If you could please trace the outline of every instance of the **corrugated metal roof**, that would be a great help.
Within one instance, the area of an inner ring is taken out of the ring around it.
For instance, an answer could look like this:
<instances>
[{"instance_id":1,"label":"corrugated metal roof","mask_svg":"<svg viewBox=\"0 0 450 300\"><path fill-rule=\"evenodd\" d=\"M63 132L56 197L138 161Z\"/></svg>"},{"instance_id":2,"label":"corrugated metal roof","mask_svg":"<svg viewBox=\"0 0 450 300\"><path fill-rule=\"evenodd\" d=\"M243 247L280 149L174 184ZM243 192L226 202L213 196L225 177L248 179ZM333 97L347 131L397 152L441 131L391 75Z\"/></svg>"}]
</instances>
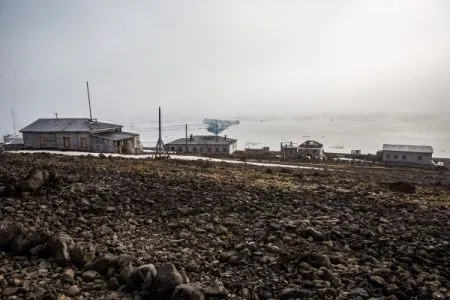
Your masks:
<instances>
[{"instance_id":1,"label":"corrugated metal roof","mask_svg":"<svg viewBox=\"0 0 450 300\"><path fill-rule=\"evenodd\" d=\"M94 135L92 136L94 136L110 140L115 141L125 140L138 136L138 134L126 132L113 132L111 133L102 133Z\"/></svg>"},{"instance_id":2,"label":"corrugated metal roof","mask_svg":"<svg viewBox=\"0 0 450 300\"><path fill-rule=\"evenodd\" d=\"M21 132L89 132L102 130L114 128L120 128L123 126L119 125L111 124L94 121L91 121L87 118L54 118L50 119L39 119L22 129Z\"/></svg>"},{"instance_id":3,"label":"corrugated metal roof","mask_svg":"<svg viewBox=\"0 0 450 300\"><path fill-rule=\"evenodd\" d=\"M232 139L227 137L227 138L220 136L216 136L210 135L212 136L192 136L192 139L190 138L187 139L187 144L190 145L200 145L198 144L205 145L229 145L236 142L238 140ZM166 145L185 145L186 143L186 138L182 138L171 142Z\"/></svg>"},{"instance_id":4,"label":"corrugated metal roof","mask_svg":"<svg viewBox=\"0 0 450 300\"><path fill-rule=\"evenodd\" d=\"M431 146L421 145L404 145L388 144L384 144L383 147L383 151L390 151L405 152L424 153L433 153L433 149Z\"/></svg>"}]
</instances>

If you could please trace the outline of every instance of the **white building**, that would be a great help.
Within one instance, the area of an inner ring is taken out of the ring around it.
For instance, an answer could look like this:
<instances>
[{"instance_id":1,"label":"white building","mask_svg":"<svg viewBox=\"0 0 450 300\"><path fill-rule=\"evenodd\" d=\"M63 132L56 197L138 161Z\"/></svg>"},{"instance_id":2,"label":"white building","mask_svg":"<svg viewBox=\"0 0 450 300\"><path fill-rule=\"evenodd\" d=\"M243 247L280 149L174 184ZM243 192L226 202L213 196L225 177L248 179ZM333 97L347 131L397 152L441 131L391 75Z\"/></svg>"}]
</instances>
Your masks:
<instances>
[{"instance_id":1,"label":"white building","mask_svg":"<svg viewBox=\"0 0 450 300\"><path fill-rule=\"evenodd\" d=\"M204 154L211 155L227 155L231 154L237 150L237 140L229 138L225 135L224 137L220 136L216 136L210 135L206 136L202 135L196 135L198 136L191 135L188 139L184 138L178 139L174 141L170 142L165 145L166 150L171 152L186 153Z\"/></svg>"},{"instance_id":2,"label":"white building","mask_svg":"<svg viewBox=\"0 0 450 300\"><path fill-rule=\"evenodd\" d=\"M409 145L405 145L383 144L382 157L383 162L394 163L414 164L431 165L432 161L433 148L431 146Z\"/></svg>"}]
</instances>

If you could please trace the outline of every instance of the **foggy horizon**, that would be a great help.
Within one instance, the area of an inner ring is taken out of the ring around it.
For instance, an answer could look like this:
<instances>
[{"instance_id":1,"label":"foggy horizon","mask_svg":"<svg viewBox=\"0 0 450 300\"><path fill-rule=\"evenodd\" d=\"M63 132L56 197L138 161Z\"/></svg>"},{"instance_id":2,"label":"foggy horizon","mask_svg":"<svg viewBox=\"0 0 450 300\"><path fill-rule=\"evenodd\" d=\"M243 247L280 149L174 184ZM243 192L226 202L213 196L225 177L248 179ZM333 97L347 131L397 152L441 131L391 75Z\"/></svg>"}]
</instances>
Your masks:
<instances>
[{"instance_id":1,"label":"foggy horizon","mask_svg":"<svg viewBox=\"0 0 450 300\"><path fill-rule=\"evenodd\" d=\"M13 131L9 108L13 108L23 128L38 118L53 118L56 111L59 117L89 117L86 82L90 85L93 116L101 120L123 120L135 117L157 120L157 107L162 106L164 118L251 118L358 115L370 116L391 115L450 115L450 3L444 1L408 0L386 1L223 1L87 1L24 1L2 0L0 4L0 132Z\"/></svg>"}]
</instances>

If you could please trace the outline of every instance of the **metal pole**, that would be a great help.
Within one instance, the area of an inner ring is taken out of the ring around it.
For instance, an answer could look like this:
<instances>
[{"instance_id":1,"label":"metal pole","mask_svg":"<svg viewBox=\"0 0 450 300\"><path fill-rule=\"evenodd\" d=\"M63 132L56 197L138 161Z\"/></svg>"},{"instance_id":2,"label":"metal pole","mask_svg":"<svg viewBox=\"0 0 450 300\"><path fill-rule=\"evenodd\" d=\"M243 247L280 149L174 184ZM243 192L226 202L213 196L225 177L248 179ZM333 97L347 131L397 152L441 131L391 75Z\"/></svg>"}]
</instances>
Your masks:
<instances>
[{"instance_id":1,"label":"metal pole","mask_svg":"<svg viewBox=\"0 0 450 300\"><path fill-rule=\"evenodd\" d=\"M185 152L188 152L188 132L187 123L185 126L185 139L186 137L185 144Z\"/></svg>"},{"instance_id":2,"label":"metal pole","mask_svg":"<svg viewBox=\"0 0 450 300\"><path fill-rule=\"evenodd\" d=\"M88 99L89 107L90 117L90 121L92 121L92 114L91 107L90 94L88 81L86 81L87 91Z\"/></svg>"},{"instance_id":3,"label":"metal pole","mask_svg":"<svg viewBox=\"0 0 450 300\"><path fill-rule=\"evenodd\" d=\"M11 110L11 116L13 123L14 135L16 135L16 123L14 119L14 113L12 107Z\"/></svg>"},{"instance_id":4,"label":"metal pole","mask_svg":"<svg viewBox=\"0 0 450 300\"><path fill-rule=\"evenodd\" d=\"M159 140L163 139L162 138L161 133L161 109L159 106Z\"/></svg>"}]
</instances>

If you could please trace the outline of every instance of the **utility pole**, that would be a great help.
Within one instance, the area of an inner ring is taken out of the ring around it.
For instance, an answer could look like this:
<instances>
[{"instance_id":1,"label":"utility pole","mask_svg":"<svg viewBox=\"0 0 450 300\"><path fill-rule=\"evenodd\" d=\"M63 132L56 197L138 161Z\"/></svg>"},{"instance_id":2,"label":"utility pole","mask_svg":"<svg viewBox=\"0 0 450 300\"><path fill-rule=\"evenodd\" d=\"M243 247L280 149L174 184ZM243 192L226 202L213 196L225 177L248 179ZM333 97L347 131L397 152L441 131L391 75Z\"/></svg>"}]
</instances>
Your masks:
<instances>
[{"instance_id":1,"label":"utility pole","mask_svg":"<svg viewBox=\"0 0 450 300\"><path fill-rule=\"evenodd\" d=\"M94 120L92 118L91 104L90 97L90 95L89 86L88 81L86 81L87 91L88 99L89 107L90 117L90 121Z\"/></svg>"},{"instance_id":2,"label":"utility pole","mask_svg":"<svg viewBox=\"0 0 450 300\"><path fill-rule=\"evenodd\" d=\"M159 135L157 143L155 149L155 158L169 157L169 156L166 150L165 151L164 143L162 139L161 113L161 109L159 106Z\"/></svg>"},{"instance_id":3,"label":"utility pole","mask_svg":"<svg viewBox=\"0 0 450 300\"><path fill-rule=\"evenodd\" d=\"M185 126L185 152L187 153L189 152L188 145L188 132L187 123Z\"/></svg>"}]
</instances>

